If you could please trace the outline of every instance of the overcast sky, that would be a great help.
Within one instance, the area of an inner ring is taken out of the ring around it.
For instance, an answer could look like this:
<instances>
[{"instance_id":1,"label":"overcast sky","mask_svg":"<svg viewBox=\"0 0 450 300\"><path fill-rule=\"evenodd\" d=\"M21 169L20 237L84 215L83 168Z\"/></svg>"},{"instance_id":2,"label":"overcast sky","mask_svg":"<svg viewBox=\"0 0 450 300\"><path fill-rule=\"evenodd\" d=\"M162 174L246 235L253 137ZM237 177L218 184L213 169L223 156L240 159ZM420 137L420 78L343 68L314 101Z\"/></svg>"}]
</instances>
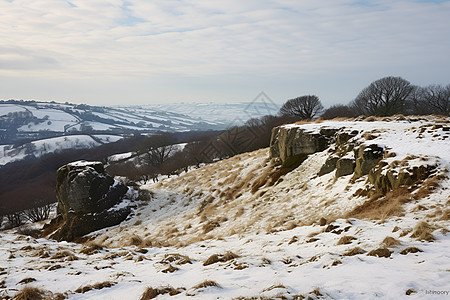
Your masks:
<instances>
[{"instance_id":1,"label":"overcast sky","mask_svg":"<svg viewBox=\"0 0 450 300\"><path fill-rule=\"evenodd\" d=\"M252 101L262 90L277 103L302 95L316 94L326 106L338 103L347 103L374 80L387 76L400 76L417 85L450 84L450 1L390 0L371 1L357 0L325 0L317 1L295 0L201 0L72 0L0 0L0 99L26 99L65 101L95 105L135 104L200 101L225 102Z\"/></svg>"}]
</instances>

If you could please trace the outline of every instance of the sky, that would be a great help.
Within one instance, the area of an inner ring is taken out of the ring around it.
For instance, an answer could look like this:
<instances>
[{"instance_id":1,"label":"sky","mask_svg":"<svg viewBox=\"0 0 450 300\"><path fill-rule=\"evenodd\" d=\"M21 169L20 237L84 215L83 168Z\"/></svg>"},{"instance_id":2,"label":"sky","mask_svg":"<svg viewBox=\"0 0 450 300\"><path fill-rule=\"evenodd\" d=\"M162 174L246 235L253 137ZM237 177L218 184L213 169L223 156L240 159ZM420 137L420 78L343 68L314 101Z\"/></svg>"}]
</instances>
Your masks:
<instances>
[{"instance_id":1,"label":"sky","mask_svg":"<svg viewBox=\"0 0 450 300\"><path fill-rule=\"evenodd\" d=\"M325 0L317 1L295 0L229 0L225 1L199 0L0 0L0 99L38 100L106 105L149 104L176 102L252 102L262 91L277 104L302 95L316 94L326 107L339 103L346 104L356 97L358 93L372 82L386 76L400 76L415 85L450 84L450 0L433 1L407 0Z\"/></svg>"}]
</instances>

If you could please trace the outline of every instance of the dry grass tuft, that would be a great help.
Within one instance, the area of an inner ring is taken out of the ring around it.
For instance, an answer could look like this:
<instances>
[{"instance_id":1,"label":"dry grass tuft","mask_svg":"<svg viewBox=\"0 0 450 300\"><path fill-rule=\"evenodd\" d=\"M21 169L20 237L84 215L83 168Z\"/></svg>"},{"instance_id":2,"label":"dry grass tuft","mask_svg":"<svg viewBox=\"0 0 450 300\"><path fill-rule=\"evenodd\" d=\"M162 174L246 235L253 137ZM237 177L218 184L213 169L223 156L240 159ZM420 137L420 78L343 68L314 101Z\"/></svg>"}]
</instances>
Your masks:
<instances>
[{"instance_id":1,"label":"dry grass tuft","mask_svg":"<svg viewBox=\"0 0 450 300\"><path fill-rule=\"evenodd\" d=\"M79 259L71 252L67 250L63 250L65 251L60 251L56 253L49 258L54 259L61 259L66 258L66 260L71 261Z\"/></svg>"},{"instance_id":2,"label":"dry grass tuft","mask_svg":"<svg viewBox=\"0 0 450 300\"><path fill-rule=\"evenodd\" d=\"M213 264L219 262L225 262L239 257L238 255L233 253L234 252L227 252L226 254L222 255L215 254L210 256L203 264L203 266L205 266Z\"/></svg>"},{"instance_id":3,"label":"dry grass tuft","mask_svg":"<svg viewBox=\"0 0 450 300\"><path fill-rule=\"evenodd\" d=\"M341 237L337 243L337 245L342 245L349 244L354 240L356 240L356 238L352 236L345 236Z\"/></svg>"},{"instance_id":4,"label":"dry grass tuft","mask_svg":"<svg viewBox=\"0 0 450 300\"><path fill-rule=\"evenodd\" d=\"M422 250L416 247L408 247L399 252L402 255L406 255L410 253L424 252Z\"/></svg>"},{"instance_id":5,"label":"dry grass tuft","mask_svg":"<svg viewBox=\"0 0 450 300\"><path fill-rule=\"evenodd\" d=\"M44 299L45 296L47 292L41 289L29 286L25 286L21 291L14 295L13 299L16 300L39 300Z\"/></svg>"},{"instance_id":6,"label":"dry grass tuft","mask_svg":"<svg viewBox=\"0 0 450 300\"><path fill-rule=\"evenodd\" d=\"M130 238L130 245L139 246L141 246L143 243L143 239L140 237L136 235L132 235Z\"/></svg>"},{"instance_id":7,"label":"dry grass tuft","mask_svg":"<svg viewBox=\"0 0 450 300\"><path fill-rule=\"evenodd\" d=\"M100 245L96 243L92 242L87 242L80 251L80 253L88 255L93 255L91 254L99 253L100 250L103 250L103 247Z\"/></svg>"},{"instance_id":8,"label":"dry grass tuft","mask_svg":"<svg viewBox=\"0 0 450 300\"><path fill-rule=\"evenodd\" d=\"M209 221L205 224L204 224L202 228L203 230L203 234L205 234L213 230L218 227L220 227L220 223L218 221L214 220L213 221Z\"/></svg>"},{"instance_id":9,"label":"dry grass tuft","mask_svg":"<svg viewBox=\"0 0 450 300\"><path fill-rule=\"evenodd\" d=\"M178 265L188 264L192 264L192 263L189 257L187 256L175 253L173 254L167 254L165 255L163 260L161 260L161 263L174 263Z\"/></svg>"},{"instance_id":10,"label":"dry grass tuft","mask_svg":"<svg viewBox=\"0 0 450 300\"><path fill-rule=\"evenodd\" d=\"M450 209L446 209L443 213L440 219L441 220L449 221L450 219Z\"/></svg>"},{"instance_id":11,"label":"dry grass tuft","mask_svg":"<svg viewBox=\"0 0 450 300\"><path fill-rule=\"evenodd\" d=\"M412 238L415 238L420 241L426 241L431 242L435 240L435 238L432 233L434 231L434 227L430 225L427 222L423 221L416 225L411 235Z\"/></svg>"},{"instance_id":12,"label":"dry grass tuft","mask_svg":"<svg viewBox=\"0 0 450 300\"><path fill-rule=\"evenodd\" d=\"M370 219L377 219L384 220L392 216L403 216L403 210L402 205L410 201L411 197L409 192L406 187L400 187L393 191L386 193L386 195L378 194L373 195L369 200L360 205L355 208L344 217L349 218L357 218L361 219L365 218Z\"/></svg>"},{"instance_id":13,"label":"dry grass tuft","mask_svg":"<svg viewBox=\"0 0 450 300\"><path fill-rule=\"evenodd\" d=\"M356 248L353 248L343 254L343 256L352 256L367 253L365 252L368 252L363 249L359 247L354 247Z\"/></svg>"},{"instance_id":14,"label":"dry grass tuft","mask_svg":"<svg viewBox=\"0 0 450 300\"><path fill-rule=\"evenodd\" d=\"M18 284L27 284L33 282L34 282L37 280L34 278L29 277L27 278L22 279L19 283L18 281Z\"/></svg>"},{"instance_id":15,"label":"dry grass tuft","mask_svg":"<svg viewBox=\"0 0 450 300\"><path fill-rule=\"evenodd\" d=\"M367 254L368 256L383 257L388 258L390 257L392 253L389 249L385 248L379 248L371 251Z\"/></svg>"},{"instance_id":16,"label":"dry grass tuft","mask_svg":"<svg viewBox=\"0 0 450 300\"><path fill-rule=\"evenodd\" d=\"M160 295L169 294L171 297L180 293L184 290L184 288L180 288L176 289L170 286L165 286L167 287L162 287L156 288L148 287L144 292L140 299L140 300L144 300L153 299Z\"/></svg>"},{"instance_id":17,"label":"dry grass tuft","mask_svg":"<svg viewBox=\"0 0 450 300\"><path fill-rule=\"evenodd\" d=\"M386 248L390 248L395 247L401 245L401 242L398 240L392 237L388 236L382 242L382 243Z\"/></svg>"},{"instance_id":18,"label":"dry grass tuft","mask_svg":"<svg viewBox=\"0 0 450 300\"><path fill-rule=\"evenodd\" d=\"M210 287L220 287L220 285L216 282L211 280L207 280L194 286L193 289L200 289Z\"/></svg>"},{"instance_id":19,"label":"dry grass tuft","mask_svg":"<svg viewBox=\"0 0 450 300\"><path fill-rule=\"evenodd\" d=\"M99 290L104 288L108 288L113 286L117 283L116 282L106 281L105 282L97 283L93 285L90 285L78 288L79 289L75 290L75 293L84 293L94 289Z\"/></svg>"},{"instance_id":20,"label":"dry grass tuft","mask_svg":"<svg viewBox=\"0 0 450 300\"><path fill-rule=\"evenodd\" d=\"M165 269L160 272L167 273L172 273L180 269L177 267L172 266L174 265L169 264L169 266Z\"/></svg>"},{"instance_id":21,"label":"dry grass tuft","mask_svg":"<svg viewBox=\"0 0 450 300\"><path fill-rule=\"evenodd\" d=\"M421 182L420 188L416 191L413 193L414 199L419 200L424 198L428 196L433 193L436 189L440 187L440 182L448 177L445 176L447 175L441 174L436 174L436 175L429 177L422 183Z\"/></svg>"}]
</instances>

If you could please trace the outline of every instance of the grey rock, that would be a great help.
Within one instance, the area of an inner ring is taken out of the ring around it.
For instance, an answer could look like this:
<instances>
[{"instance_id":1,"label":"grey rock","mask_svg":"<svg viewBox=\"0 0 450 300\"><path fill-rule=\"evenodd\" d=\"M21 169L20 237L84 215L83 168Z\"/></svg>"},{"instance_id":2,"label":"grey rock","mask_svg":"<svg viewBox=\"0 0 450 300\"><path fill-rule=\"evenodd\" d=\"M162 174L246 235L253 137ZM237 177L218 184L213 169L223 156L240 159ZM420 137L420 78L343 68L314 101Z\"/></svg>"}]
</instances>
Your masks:
<instances>
[{"instance_id":1,"label":"grey rock","mask_svg":"<svg viewBox=\"0 0 450 300\"><path fill-rule=\"evenodd\" d=\"M283 167L290 167L298 165L306 159L308 155L325 150L330 144L333 139L335 134L340 129L328 128L324 128L319 131L321 132L309 132L297 127L285 127L281 126L273 129L272 133L270 151L271 158L280 158Z\"/></svg>"},{"instance_id":2,"label":"grey rock","mask_svg":"<svg viewBox=\"0 0 450 300\"><path fill-rule=\"evenodd\" d=\"M61 225L58 229L51 237L55 239L60 240L72 241L86 234L99 229L115 225L121 223L129 214L132 208L125 206L121 209L114 210L112 207L121 202L128 189L125 185L116 181L109 175L105 171L102 163L98 162L88 162L82 161L66 165L58 169L56 190L58 202L58 212L60 215Z\"/></svg>"},{"instance_id":3,"label":"grey rock","mask_svg":"<svg viewBox=\"0 0 450 300\"><path fill-rule=\"evenodd\" d=\"M318 176L321 176L329 173L335 170L336 169L336 165L339 159L339 157L335 156L329 156L326 161L319 171Z\"/></svg>"},{"instance_id":4,"label":"grey rock","mask_svg":"<svg viewBox=\"0 0 450 300\"><path fill-rule=\"evenodd\" d=\"M355 161L351 158L342 158L338 160L336 166L336 175L334 176L339 177L349 175L353 173L355 168Z\"/></svg>"},{"instance_id":5,"label":"grey rock","mask_svg":"<svg viewBox=\"0 0 450 300\"><path fill-rule=\"evenodd\" d=\"M355 179L365 175L369 174L370 170L374 167L380 162L384 155L384 149L376 144L372 144L367 146L366 145L362 145L354 150L356 159L355 174Z\"/></svg>"}]
</instances>

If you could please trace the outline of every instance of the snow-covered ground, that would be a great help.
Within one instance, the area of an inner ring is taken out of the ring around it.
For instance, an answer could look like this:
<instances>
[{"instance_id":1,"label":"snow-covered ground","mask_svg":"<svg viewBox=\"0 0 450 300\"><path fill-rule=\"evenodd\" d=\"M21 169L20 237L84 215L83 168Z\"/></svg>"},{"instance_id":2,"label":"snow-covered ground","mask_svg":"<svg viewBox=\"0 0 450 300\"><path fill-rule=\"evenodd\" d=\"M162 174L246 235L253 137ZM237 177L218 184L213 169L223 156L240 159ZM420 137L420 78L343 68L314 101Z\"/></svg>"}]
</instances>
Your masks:
<instances>
[{"instance_id":1,"label":"snow-covered ground","mask_svg":"<svg viewBox=\"0 0 450 300\"><path fill-rule=\"evenodd\" d=\"M411 166L419 164L435 165L435 180L434 185L423 183L413 190L399 212L384 218L358 219L347 215L350 211L367 201L366 197L353 195L358 189L368 187L367 175L354 181L351 175L335 178L334 172L321 176L316 175L332 149L313 154L296 169L270 184L274 169L266 149L240 155L140 188L151 196L142 199L132 218L119 225L91 234L92 240L84 245L31 238L12 231L0 232L0 296L13 296L26 285L37 287L55 294L62 293L69 299L139 299L146 289L151 287L160 293L158 299L269 299L355 299L450 299L450 227L450 178L450 137L449 118L364 122L330 122L296 125L313 132L324 127L360 131L355 139L363 143L379 144L391 154L383 159L388 163L407 160ZM92 245L102 245L103 249L86 254ZM428 193L418 195L422 188L428 188Z\"/></svg>"}]
</instances>

